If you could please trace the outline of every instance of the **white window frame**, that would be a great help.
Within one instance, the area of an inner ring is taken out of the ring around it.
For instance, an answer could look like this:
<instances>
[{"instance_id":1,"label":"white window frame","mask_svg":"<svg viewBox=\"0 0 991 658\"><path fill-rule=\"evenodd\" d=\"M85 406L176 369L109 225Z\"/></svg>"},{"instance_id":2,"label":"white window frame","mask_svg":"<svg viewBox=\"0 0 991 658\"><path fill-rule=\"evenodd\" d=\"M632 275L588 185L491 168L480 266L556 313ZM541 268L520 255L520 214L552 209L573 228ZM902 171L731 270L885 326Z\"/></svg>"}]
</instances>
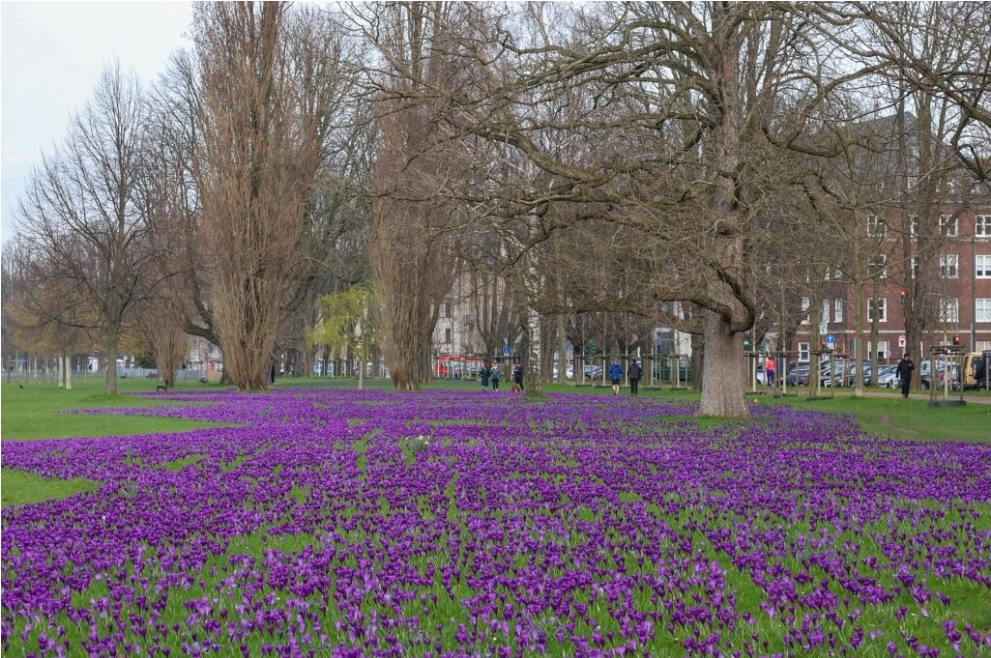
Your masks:
<instances>
[{"instance_id":1,"label":"white window frame","mask_svg":"<svg viewBox=\"0 0 991 658\"><path fill-rule=\"evenodd\" d=\"M803 363L808 363L810 360L810 343L806 342L799 342L798 345L798 362Z\"/></svg>"},{"instance_id":2,"label":"white window frame","mask_svg":"<svg viewBox=\"0 0 991 658\"><path fill-rule=\"evenodd\" d=\"M909 272L910 278L914 280L918 278L919 270L919 256L911 256L909 259Z\"/></svg>"},{"instance_id":3,"label":"white window frame","mask_svg":"<svg viewBox=\"0 0 991 658\"><path fill-rule=\"evenodd\" d=\"M867 299L867 321L870 322L873 318L872 310L876 306L879 312L879 323L887 323L887 303L886 298Z\"/></svg>"},{"instance_id":4,"label":"white window frame","mask_svg":"<svg viewBox=\"0 0 991 658\"><path fill-rule=\"evenodd\" d=\"M871 272L877 272L878 279L887 279L887 274L886 270L887 262L887 254L879 254L872 257L869 264Z\"/></svg>"},{"instance_id":5,"label":"white window frame","mask_svg":"<svg viewBox=\"0 0 991 658\"><path fill-rule=\"evenodd\" d=\"M912 215L909 219L909 233L911 237L917 237L919 230L919 215Z\"/></svg>"},{"instance_id":6,"label":"white window frame","mask_svg":"<svg viewBox=\"0 0 991 658\"><path fill-rule=\"evenodd\" d=\"M885 238L887 235L887 227L885 222L879 215L869 214L867 218L867 236L871 238Z\"/></svg>"},{"instance_id":7,"label":"white window frame","mask_svg":"<svg viewBox=\"0 0 991 658\"><path fill-rule=\"evenodd\" d=\"M991 237L991 215L977 215L975 218L975 236L984 238Z\"/></svg>"},{"instance_id":8,"label":"white window frame","mask_svg":"<svg viewBox=\"0 0 991 658\"><path fill-rule=\"evenodd\" d=\"M991 298L977 298L975 301L975 323L991 323Z\"/></svg>"},{"instance_id":9,"label":"white window frame","mask_svg":"<svg viewBox=\"0 0 991 658\"><path fill-rule=\"evenodd\" d=\"M991 278L991 254L977 254L975 257L975 277L979 279L984 279Z\"/></svg>"},{"instance_id":10,"label":"white window frame","mask_svg":"<svg viewBox=\"0 0 991 658\"><path fill-rule=\"evenodd\" d=\"M959 276L959 254L940 254L940 277L946 279L957 279Z\"/></svg>"},{"instance_id":11,"label":"white window frame","mask_svg":"<svg viewBox=\"0 0 991 658\"><path fill-rule=\"evenodd\" d=\"M956 298L940 298L939 303L939 322L944 323L954 323L959 322L959 300Z\"/></svg>"},{"instance_id":12,"label":"white window frame","mask_svg":"<svg viewBox=\"0 0 991 658\"><path fill-rule=\"evenodd\" d=\"M940 234L946 237L959 237L959 219L957 216L947 215L940 215L939 219L940 225Z\"/></svg>"},{"instance_id":13,"label":"white window frame","mask_svg":"<svg viewBox=\"0 0 991 658\"><path fill-rule=\"evenodd\" d=\"M843 323L844 306L845 300L841 299L834 299L834 321L837 323Z\"/></svg>"},{"instance_id":14,"label":"white window frame","mask_svg":"<svg viewBox=\"0 0 991 658\"><path fill-rule=\"evenodd\" d=\"M878 360L883 360L889 358L884 355L889 352L889 340L879 340L876 350ZM873 349L873 346L869 344L868 355L868 359L870 356L870 350Z\"/></svg>"},{"instance_id":15,"label":"white window frame","mask_svg":"<svg viewBox=\"0 0 991 658\"><path fill-rule=\"evenodd\" d=\"M801 324L806 325L810 323L809 314L810 303L810 299L804 296L801 301L801 312L805 314L802 316Z\"/></svg>"}]
</instances>

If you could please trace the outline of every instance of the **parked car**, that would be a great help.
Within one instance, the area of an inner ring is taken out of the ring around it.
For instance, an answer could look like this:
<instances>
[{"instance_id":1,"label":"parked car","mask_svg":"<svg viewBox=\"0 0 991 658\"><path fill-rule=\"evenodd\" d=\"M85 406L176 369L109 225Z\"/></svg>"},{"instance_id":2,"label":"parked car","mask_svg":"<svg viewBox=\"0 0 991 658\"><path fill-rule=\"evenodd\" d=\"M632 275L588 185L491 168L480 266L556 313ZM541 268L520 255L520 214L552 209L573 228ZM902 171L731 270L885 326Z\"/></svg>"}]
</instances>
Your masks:
<instances>
[{"instance_id":1,"label":"parked car","mask_svg":"<svg viewBox=\"0 0 991 658\"><path fill-rule=\"evenodd\" d=\"M810 365L807 363L794 363L789 366L785 381L788 386L805 386L809 384L810 374Z\"/></svg>"},{"instance_id":2,"label":"parked car","mask_svg":"<svg viewBox=\"0 0 991 658\"><path fill-rule=\"evenodd\" d=\"M855 363L851 363L847 366L842 378L839 381L838 385L847 386L854 386L858 375L862 378L864 385L868 385L871 378L872 368L869 360L863 360L861 368Z\"/></svg>"},{"instance_id":3,"label":"parked car","mask_svg":"<svg viewBox=\"0 0 991 658\"><path fill-rule=\"evenodd\" d=\"M949 388L954 391L959 389L960 384L958 367L954 364L949 367L950 377ZM936 371L935 378L935 384L939 389L944 388L947 368L943 366L939 366ZM920 381L923 389L929 389L933 384L933 378L931 369L923 372L920 376Z\"/></svg>"},{"instance_id":4,"label":"parked car","mask_svg":"<svg viewBox=\"0 0 991 658\"><path fill-rule=\"evenodd\" d=\"M877 382L879 387L892 388L900 388L901 382L897 372L897 365L885 365L879 367Z\"/></svg>"},{"instance_id":5,"label":"parked car","mask_svg":"<svg viewBox=\"0 0 991 658\"><path fill-rule=\"evenodd\" d=\"M566 368L566 378L569 380L573 379L574 375L574 370L572 364L568 364ZM559 367L555 364L553 367L553 378L556 380L558 377L559 371Z\"/></svg>"},{"instance_id":6,"label":"parked car","mask_svg":"<svg viewBox=\"0 0 991 658\"><path fill-rule=\"evenodd\" d=\"M583 367L584 377L587 379L601 379L603 375L603 370L602 366L591 364L585 364Z\"/></svg>"}]
</instances>

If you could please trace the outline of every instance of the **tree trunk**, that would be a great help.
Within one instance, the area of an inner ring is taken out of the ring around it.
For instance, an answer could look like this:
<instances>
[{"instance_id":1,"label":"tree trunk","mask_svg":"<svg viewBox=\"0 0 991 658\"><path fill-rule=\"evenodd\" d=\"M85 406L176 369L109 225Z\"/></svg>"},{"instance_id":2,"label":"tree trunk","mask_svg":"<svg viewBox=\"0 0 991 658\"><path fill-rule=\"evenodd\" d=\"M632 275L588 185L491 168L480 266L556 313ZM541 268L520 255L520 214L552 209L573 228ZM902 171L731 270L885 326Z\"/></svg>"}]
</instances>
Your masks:
<instances>
[{"instance_id":1,"label":"tree trunk","mask_svg":"<svg viewBox=\"0 0 991 658\"><path fill-rule=\"evenodd\" d=\"M728 418L745 418L750 417L741 383L746 381L744 348L741 334L732 331L728 323L716 313L704 309L703 314L705 353L703 361L703 373L702 394L699 409L700 415Z\"/></svg>"},{"instance_id":2,"label":"tree trunk","mask_svg":"<svg viewBox=\"0 0 991 658\"><path fill-rule=\"evenodd\" d=\"M105 393L110 396L117 396L117 381L116 364L118 349L119 325L111 321L107 331L107 367Z\"/></svg>"}]
</instances>

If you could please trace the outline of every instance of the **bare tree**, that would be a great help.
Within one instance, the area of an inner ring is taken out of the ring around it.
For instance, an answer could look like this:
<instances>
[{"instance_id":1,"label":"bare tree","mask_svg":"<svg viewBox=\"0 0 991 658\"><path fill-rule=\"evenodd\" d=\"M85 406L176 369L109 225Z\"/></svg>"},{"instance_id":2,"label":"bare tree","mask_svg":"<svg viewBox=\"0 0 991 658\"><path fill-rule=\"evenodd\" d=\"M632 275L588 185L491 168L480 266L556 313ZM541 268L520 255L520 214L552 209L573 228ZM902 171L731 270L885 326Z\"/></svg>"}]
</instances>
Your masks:
<instances>
[{"instance_id":1,"label":"bare tree","mask_svg":"<svg viewBox=\"0 0 991 658\"><path fill-rule=\"evenodd\" d=\"M192 169L201 210L199 223L204 251L199 254L206 277L212 323L224 353L225 369L239 389L256 390L267 386L267 373L283 323L305 293L311 263L306 257L307 206L320 168L328 157L327 139L339 119L332 111L349 93L332 45L313 40L334 30L318 14L290 18L288 5L266 2L199 5L193 15L198 77L197 134L193 150ZM328 32L308 30L310 19L321 24Z\"/></svg>"},{"instance_id":2,"label":"bare tree","mask_svg":"<svg viewBox=\"0 0 991 658\"><path fill-rule=\"evenodd\" d=\"M377 160L369 247L382 295L381 315L384 353L396 389L415 390L430 376L431 337L443 300L451 288L455 269L457 228L465 222L464 208L435 195L445 179L462 178L468 165L464 148L449 141L452 135L433 120L436 110L428 104L406 102L400 99L419 96L424 85L450 90L467 72L455 66L448 52L457 45L451 34L453 25L465 20L471 10L466 4L398 2L372 8L352 7L353 18L379 53L383 66L370 72L369 81L378 106L380 145Z\"/></svg>"},{"instance_id":3,"label":"bare tree","mask_svg":"<svg viewBox=\"0 0 991 658\"><path fill-rule=\"evenodd\" d=\"M540 172L546 184L503 188L474 198L479 204L497 198L507 210L502 216L533 217L531 243L540 242L557 229L548 203L575 205L578 211L557 216L594 217L635 228L654 242L653 254L668 264L670 275L653 291L656 301L692 302L700 306L706 353L700 414L736 417L749 415L740 392L744 385L742 333L754 325L756 304L750 284L750 226L761 210L794 186L795 175L776 178L765 165L789 150L822 148L805 137L817 107L850 77L824 66L828 58L815 58L820 41L803 9L767 4L624 3L583 7L574 20L576 27L571 41L543 40L540 24L522 11L505 20L491 17L492 29L479 22L458 24L461 41L445 53L476 75L453 91L420 78L417 88L392 97L444 109L442 119L454 129L515 150ZM580 115L561 119L541 106L570 102L577 88L594 102ZM560 155L544 138L552 130L584 143L582 161ZM469 191L455 190L452 195L470 197Z\"/></svg>"},{"instance_id":4,"label":"bare tree","mask_svg":"<svg viewBox=\"0 0 991 658\"><path fill-rule=\"evenodd\" d=\"M123 322L136 303L155 286L149 265L152 255L147 238L147 227L136 195L142 170L143 123L146 114L136 76L125 74L117 64L103 73L92 100L74 120L66 140L53 153L45 156L20 204L20 231L32 248L46 257L45 275L73 293L68 300L85 300L94 313L73 315L54 309L53 319L82 328L99 329L104 337L107 363L106 392L111 396L117 392L116 360Z\"/></svg>"},{"instance_id":5,"label":"bare tree","mask_svg":"<svg viewBox=\"0 0 991 658\"><path fill-rule=\"evenodd\" d=\"M920 92L934 101L957 108L957 113L943 117L953 125L946 135L946 143L953 147L956 156L979 180L991 180L991 48L987 36L991 28L991 8L985 3L952 2L940 3L908 3L855 2L829 5L829 10L844 25L853 19L859 30L835 30L836 37L851 55L868 64L884 66L892 79L901 81L906 92Z\"/></svg>"}]
</instances>

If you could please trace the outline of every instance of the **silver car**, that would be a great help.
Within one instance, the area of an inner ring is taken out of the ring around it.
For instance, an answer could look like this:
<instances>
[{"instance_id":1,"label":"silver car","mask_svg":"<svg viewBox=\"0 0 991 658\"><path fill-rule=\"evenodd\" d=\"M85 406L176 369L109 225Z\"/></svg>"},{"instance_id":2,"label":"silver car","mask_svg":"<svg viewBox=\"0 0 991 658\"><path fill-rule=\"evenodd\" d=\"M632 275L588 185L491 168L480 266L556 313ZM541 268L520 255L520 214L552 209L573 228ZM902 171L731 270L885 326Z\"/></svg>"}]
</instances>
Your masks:
<instances>
[{"instance_id":1,"label":"silver car","mask_svg":"<svg viewBox=\"0 0 991 658\"><path fill-rule=\"evenodd\" d=\"M900 379L897 373L897 365L885 365L879 367L877 383L879 387L890 388L899 388L901 384Z\"/></svg>"}]
</instances>

